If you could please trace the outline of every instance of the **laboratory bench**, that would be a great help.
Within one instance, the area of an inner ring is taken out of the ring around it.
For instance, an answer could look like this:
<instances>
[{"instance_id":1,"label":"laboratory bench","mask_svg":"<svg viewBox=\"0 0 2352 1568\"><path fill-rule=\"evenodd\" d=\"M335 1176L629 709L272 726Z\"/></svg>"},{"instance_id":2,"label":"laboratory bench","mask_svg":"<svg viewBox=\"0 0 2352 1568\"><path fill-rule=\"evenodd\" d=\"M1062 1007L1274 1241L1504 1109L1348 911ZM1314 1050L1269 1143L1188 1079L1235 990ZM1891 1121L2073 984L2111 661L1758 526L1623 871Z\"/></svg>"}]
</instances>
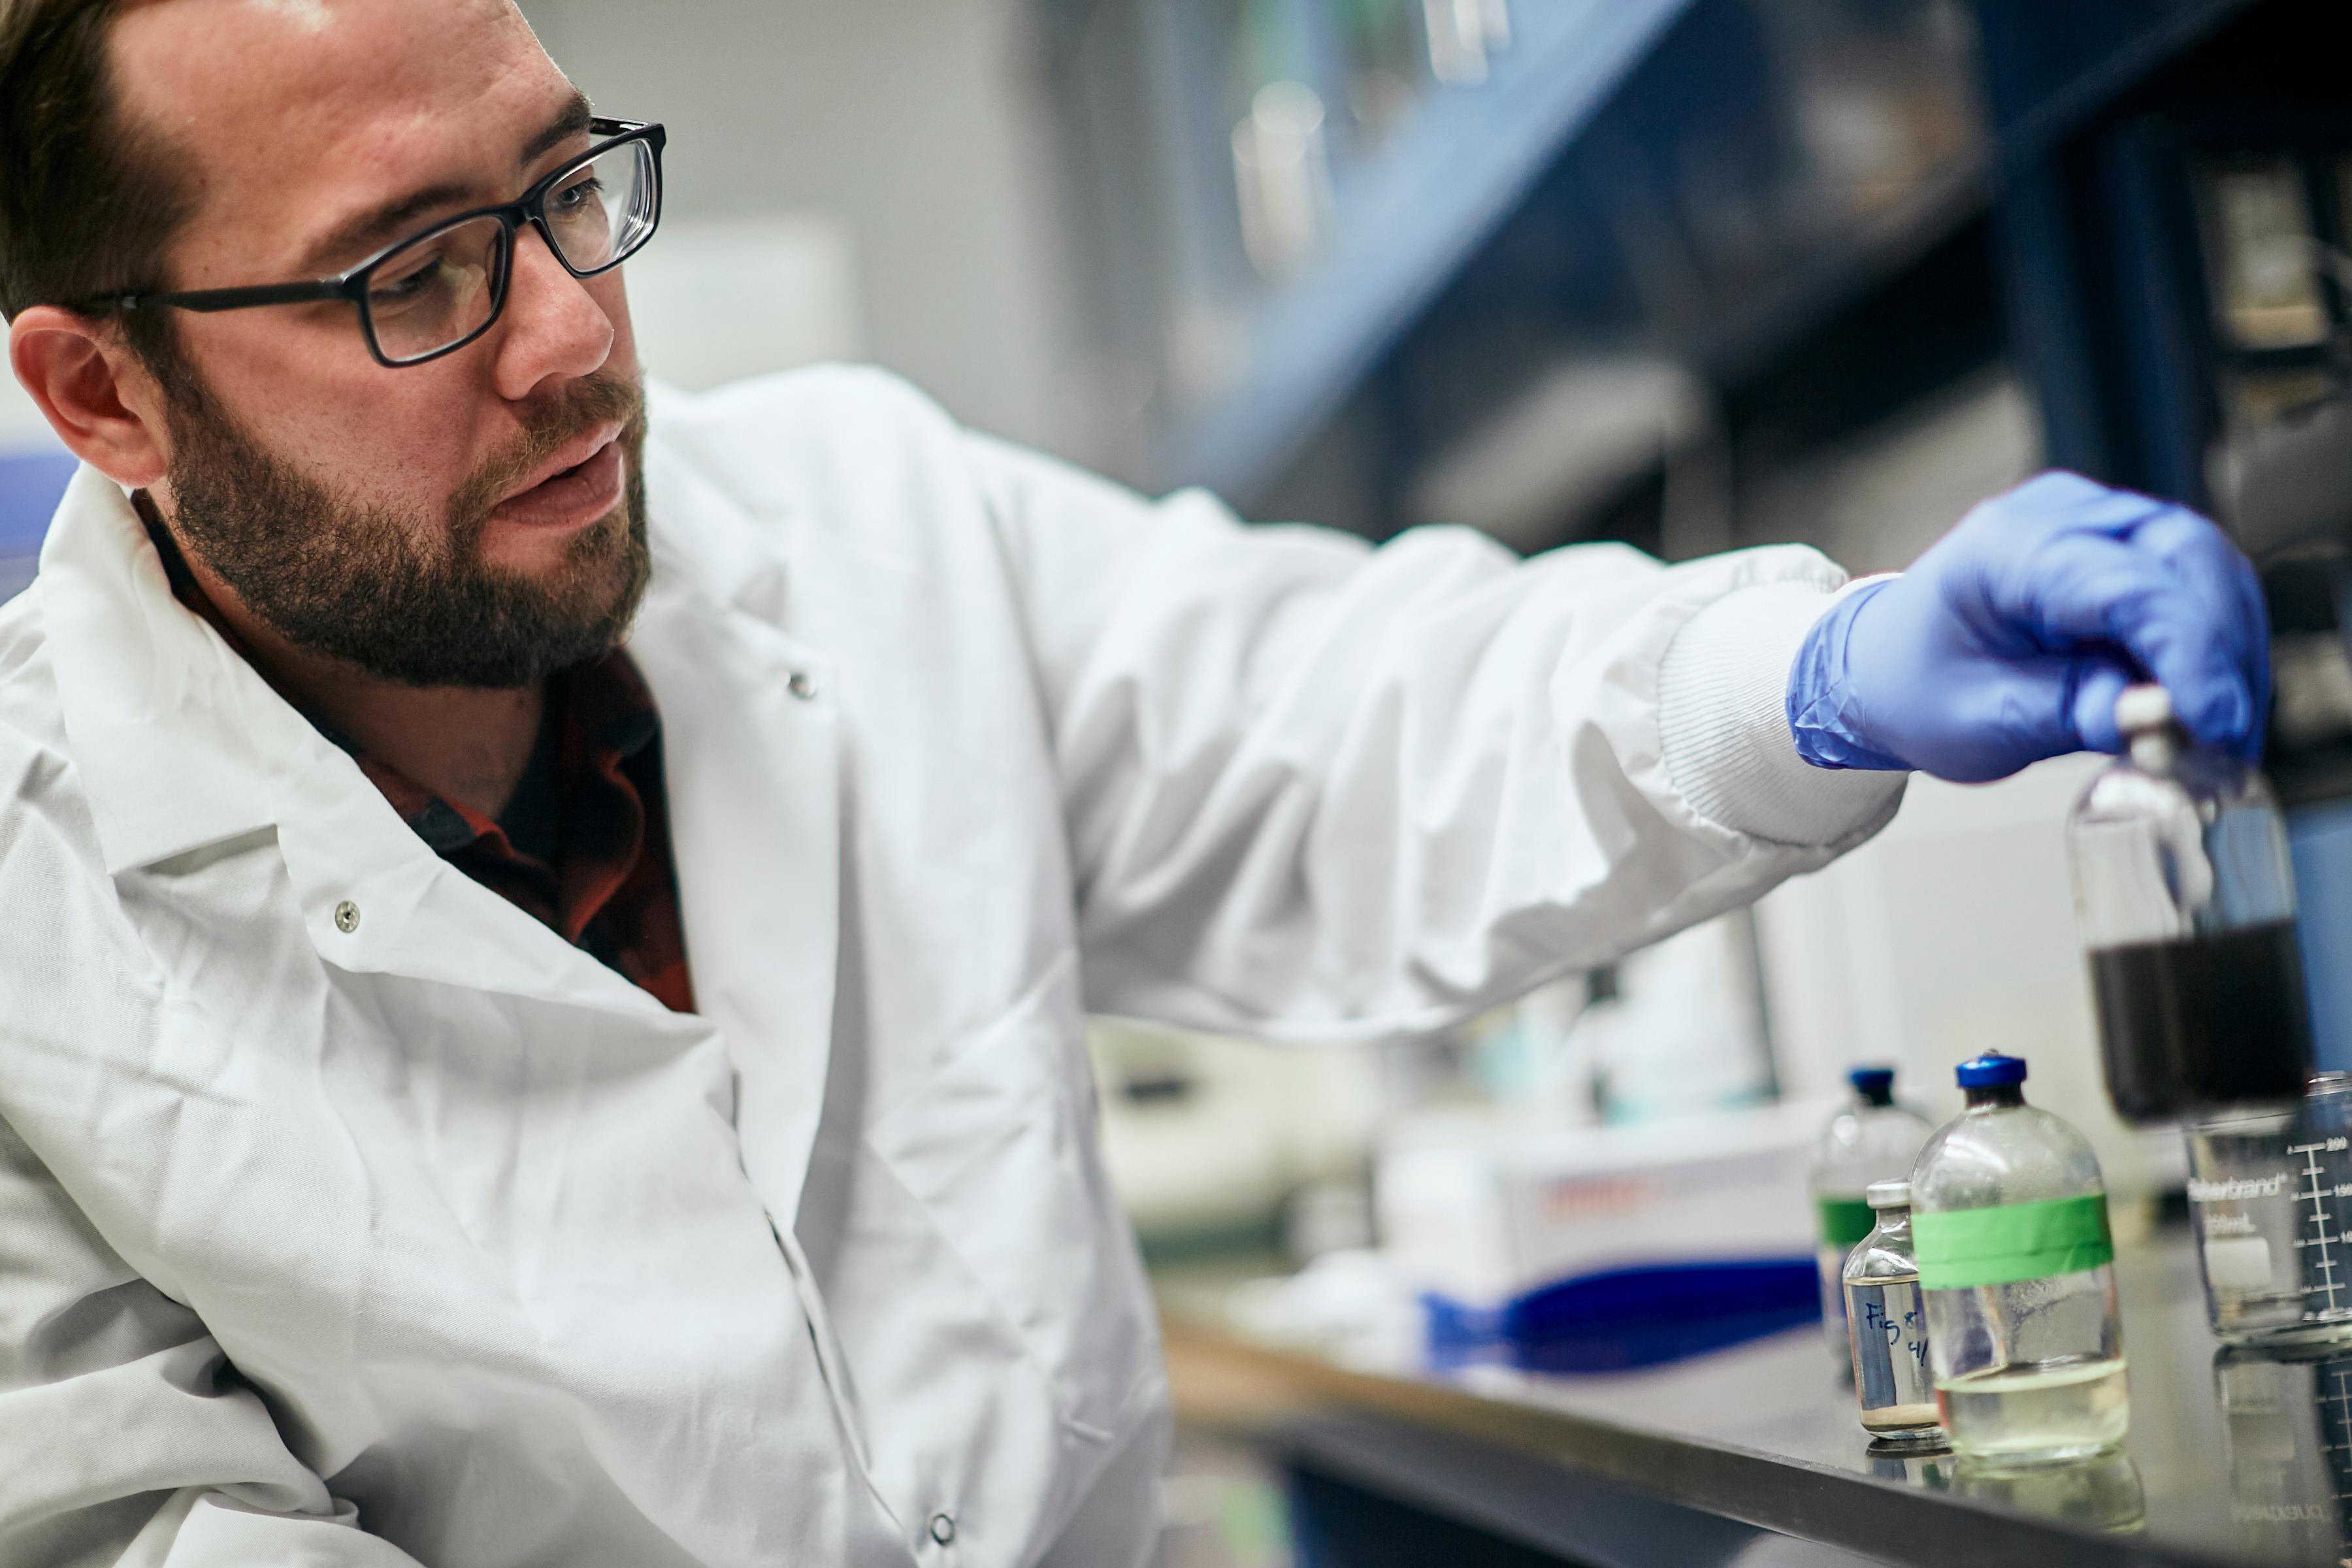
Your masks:
<instances>
[{"instance_id":1,"label":"laboratory bench","mask_svg":"<svg viewBox=\"0 0 2352 1568\"><path fill-rule=\"evenodd\" d=\"M1159 1285L1178 1419L1190 1430L1244 1439L1280 1470L1304 1568L1445 1563L1451 1568L1568 1563L1594 1568L1864 1564L2099 1568L2129 1564L2347 1564L2352 1549L2352 1343L2271 1356L2224 1350L2208 1332L2188 1230L2173 1223L2122 1247L2117 1261L2133 1409L2125 1455L2071 1466L1984 1469L1941 1452L1907 1456L1872 1447L1816 1324L1651 1370L1600 1375L1541 1375L1488 1364L1433 1371L1417 1352L1277 1340L1243 1326L1232 1276L1202 1269L1166 1271Z\"/></svg>"}]
</instances>

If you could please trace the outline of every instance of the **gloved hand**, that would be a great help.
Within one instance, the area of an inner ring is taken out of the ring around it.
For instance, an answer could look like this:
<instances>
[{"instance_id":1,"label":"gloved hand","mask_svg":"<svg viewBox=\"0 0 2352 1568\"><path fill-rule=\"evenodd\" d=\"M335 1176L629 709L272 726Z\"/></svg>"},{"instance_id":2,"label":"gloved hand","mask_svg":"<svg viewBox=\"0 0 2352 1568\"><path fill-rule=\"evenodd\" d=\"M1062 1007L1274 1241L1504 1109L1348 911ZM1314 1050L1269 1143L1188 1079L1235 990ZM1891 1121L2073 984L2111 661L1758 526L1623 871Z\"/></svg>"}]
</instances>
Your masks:
<instances>
[{"instance_id":1,"label":"gloved hand","mask_svg":"<svg viewBox=\"0 0 2352 1568\"><path fill-rule=\"evenodd\" d=\"M2152 678L2168 689L2180 720L2198 741L2257 758L2269 700L2268 626L2260 584L2251 563L2212 523L2180 507L2053 471L1979 505L1900 577L1852 592L1813 626L1790 669L1786 709L1800 754L1824 768L1918 769L1958 783L1997 780L2042 759L2082 750L2118 751L2114 702L2126 684Z\"/></svg>"}]
</instances>

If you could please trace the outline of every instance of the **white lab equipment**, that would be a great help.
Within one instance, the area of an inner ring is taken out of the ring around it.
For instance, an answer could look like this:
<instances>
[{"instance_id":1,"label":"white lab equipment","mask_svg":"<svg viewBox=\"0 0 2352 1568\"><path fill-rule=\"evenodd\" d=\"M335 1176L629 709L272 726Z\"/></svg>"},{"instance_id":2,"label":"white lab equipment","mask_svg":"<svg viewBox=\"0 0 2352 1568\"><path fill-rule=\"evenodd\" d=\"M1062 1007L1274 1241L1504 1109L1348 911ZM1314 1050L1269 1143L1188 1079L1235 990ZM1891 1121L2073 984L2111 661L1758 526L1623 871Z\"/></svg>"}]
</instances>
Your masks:
<instances>
[{"instance_id":1,"label":"white lab equipment","mask_svg":"<svg viewBox=\"0 0 2352 1568\"><path fill-rule=\"evenodd\" d=\"M1385 1141L1374 1184L1382 1250L1413 1286L1472 1306L1492 1306L1524 1292L1580 1276L1662 1264L1811 1258L1813 1236L1806 1172L1816 1131L1832 1106L1816 1100L1701 1114L1621 1127L1562 1128L1516 1126L1486 1113L1424 1112L1402 1123Z\"/></svg>"}]
</instances>

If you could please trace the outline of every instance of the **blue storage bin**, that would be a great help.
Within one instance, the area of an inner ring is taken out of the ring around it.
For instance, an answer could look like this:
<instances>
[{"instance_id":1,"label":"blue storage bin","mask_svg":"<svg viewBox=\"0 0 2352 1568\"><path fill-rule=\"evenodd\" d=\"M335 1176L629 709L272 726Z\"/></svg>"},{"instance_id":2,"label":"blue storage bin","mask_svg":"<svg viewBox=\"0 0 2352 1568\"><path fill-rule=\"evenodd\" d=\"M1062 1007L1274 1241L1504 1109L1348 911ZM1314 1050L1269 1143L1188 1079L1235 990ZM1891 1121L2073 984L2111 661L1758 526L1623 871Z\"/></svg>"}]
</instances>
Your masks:
<instances>
[{"instance_id":1,"label":"blue storage bin","mask_svg":"<svg viewBox=\"0 0 2352 1568\"><path fill-rule=\"evenodd\" d=\"M1431 1292L1423 1297L1429 1359L1439 1369L1495 1363L1538 1373L1584 1373L1631 1371L1699 1355L1819 1321L1821 1309L1814 1260L1803 1257L1637 1267L1576 1278L1536 1289L1495 1308L1473 1307Z\"/></svg>"}]
</instances>

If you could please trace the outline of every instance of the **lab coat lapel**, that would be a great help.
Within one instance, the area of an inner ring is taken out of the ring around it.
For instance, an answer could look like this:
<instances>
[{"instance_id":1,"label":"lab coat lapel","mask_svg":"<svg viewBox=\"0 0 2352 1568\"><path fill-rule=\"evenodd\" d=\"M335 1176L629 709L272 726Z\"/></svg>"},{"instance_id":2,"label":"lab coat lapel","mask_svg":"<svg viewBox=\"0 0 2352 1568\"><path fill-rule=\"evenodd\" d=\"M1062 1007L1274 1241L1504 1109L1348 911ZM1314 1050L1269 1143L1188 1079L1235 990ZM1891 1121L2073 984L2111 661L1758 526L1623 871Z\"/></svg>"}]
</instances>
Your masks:
<instances>
[{"instance_id":1,"label":"lab coat lapel","mask_svg":"<svg viewBox=\"0 0 2352 1568\"><path fill-rule=\"evenodd\" d=\"M707 593L683 559L665 559L630 645L663 715L668 800L688 958L701 1019L682 1018L432 854L359 771L173 596L138 518L118 488L86 469L71 489L43 557L43 592L67 724L82 765L109 871L117 874L252 833L273 829L311 942L336 966L641 1016L649 1030L682 1038L717 1025L730 1039L740 1083L739 1128L747 1170L781 1231L792 1226L822 1105L830 1047L839 910L838 742L830 664L764 619ZM677 498L729 570L759 534L723 495L704 486Z\"/></svg>"},{"instance_id":2,"label":"lab coat lapel","mask_svg":"<svg viewBox=\"0 0 2352 1568\"><path fill-rule=\"evenodd\" d=\"M109 873L118 875L259 832L273 831L310 939L324 960L351 973L379 973L557 1003L671 1018L656 1000L440 859L406 826L352 760L297 712L207 625L176 602L140 520L120 488L87 467L75 477L44 547L39 590L62 706ZM683 1019L669 1026L704 1033L706 1026Z\"/></svg>"},{"instance_id":3,"label":"lab coat lapel","mask_svg":"<svg viewBox=\"0 0 2352 1568\"><path fill-rule=\"evenodd\" d=\"M831 1047L840 897L839 739L830 663L763 619L707 595L682 573L658 573L628 648L655 694L662 718L667 786L688 961L698 1008L728 1038L738 1077L738 1129L748 1174L781 1233L794 1222L824 1098Z\"/></svg>"}]
</instances>

